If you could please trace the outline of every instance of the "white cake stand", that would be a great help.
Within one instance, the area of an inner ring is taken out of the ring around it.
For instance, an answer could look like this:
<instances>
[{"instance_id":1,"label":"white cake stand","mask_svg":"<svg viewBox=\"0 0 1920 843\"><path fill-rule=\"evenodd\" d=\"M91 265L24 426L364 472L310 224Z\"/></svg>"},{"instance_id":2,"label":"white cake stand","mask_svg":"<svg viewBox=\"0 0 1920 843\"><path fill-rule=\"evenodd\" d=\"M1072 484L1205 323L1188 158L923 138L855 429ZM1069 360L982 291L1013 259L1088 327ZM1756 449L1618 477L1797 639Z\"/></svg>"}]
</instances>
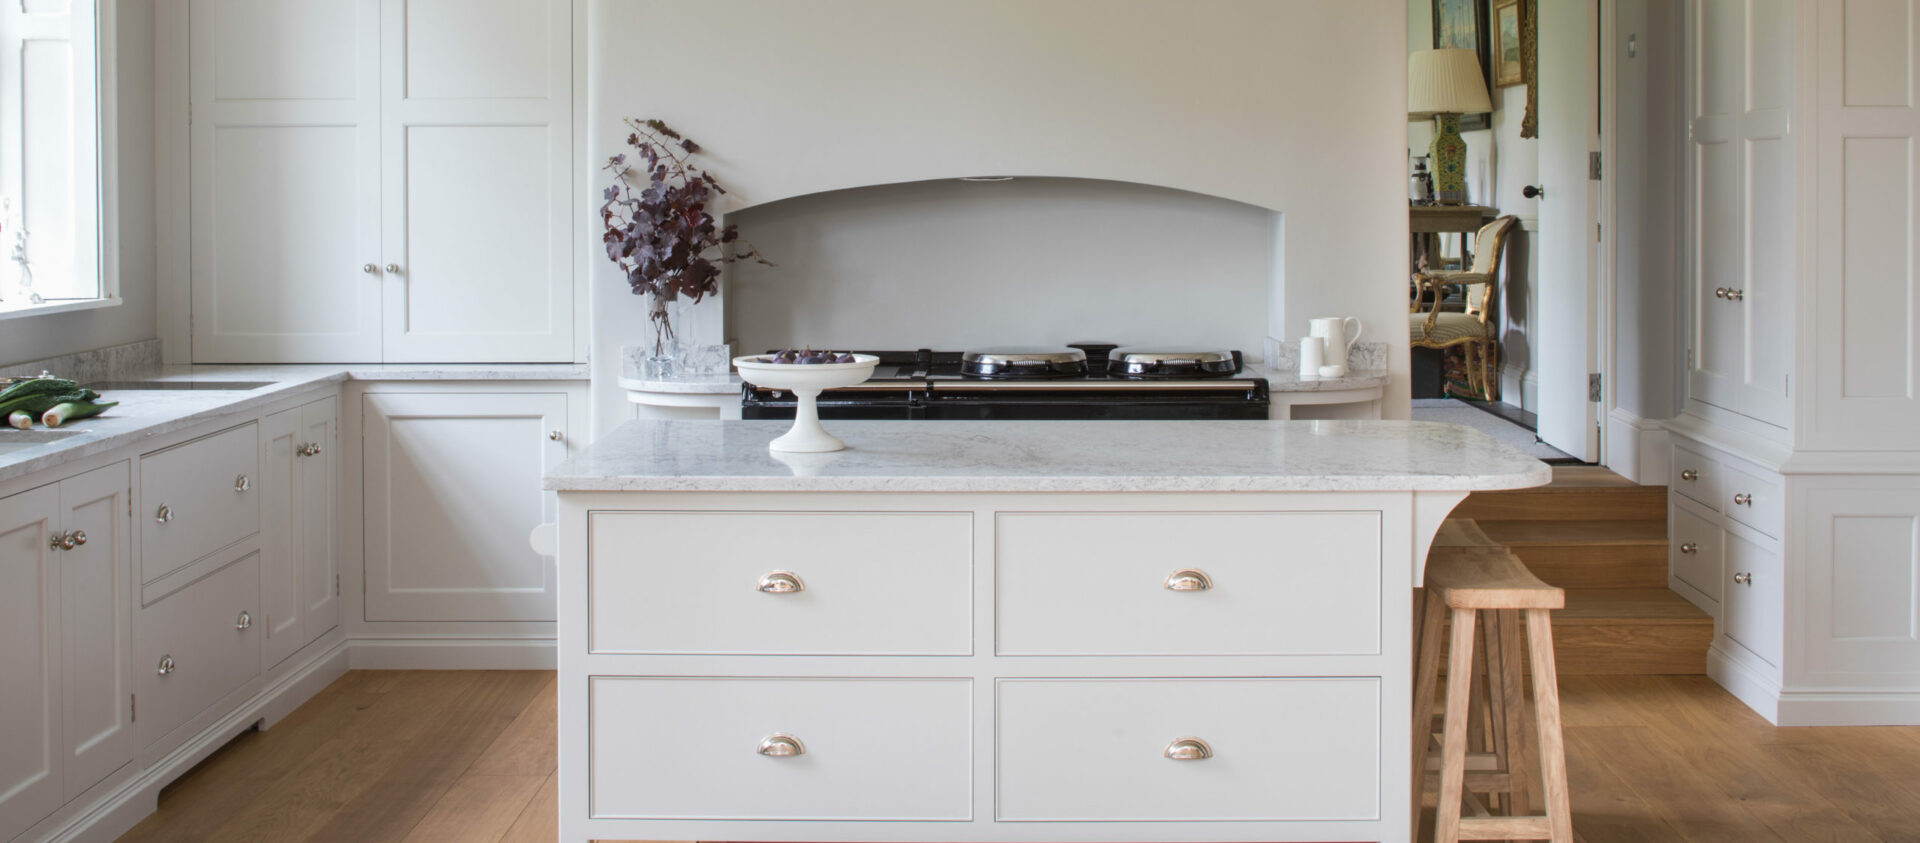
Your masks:
<instances>
[{"instance_id":1,"label":"white cake stand","mask_svg":"<svg viewBox=\"0 0 1920 843\"><path fill-rule=\"evenodd\" d=\"M873 355L855 354L853 363L809 364L773 363L761 362L766 355L754 355L734 358L733 362L744 381L768 389L792 391L798 399L794 423L790 431L769 443L770 450L793 453L815 453L837 451L845 449L845 443L825 431L819 420L817 399L822 390L850 386L864 382L871 377L879 358Z\"/></svg>"}]
</instances>

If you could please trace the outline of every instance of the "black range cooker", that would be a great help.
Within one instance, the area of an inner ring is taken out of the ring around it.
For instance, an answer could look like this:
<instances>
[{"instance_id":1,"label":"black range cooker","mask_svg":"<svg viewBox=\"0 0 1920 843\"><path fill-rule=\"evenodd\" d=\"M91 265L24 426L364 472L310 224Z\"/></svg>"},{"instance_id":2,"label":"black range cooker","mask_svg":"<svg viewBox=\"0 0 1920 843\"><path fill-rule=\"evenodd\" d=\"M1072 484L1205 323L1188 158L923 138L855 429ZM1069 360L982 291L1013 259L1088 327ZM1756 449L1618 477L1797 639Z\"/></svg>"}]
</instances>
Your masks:
<instances>
[{"instance_id":1,"label":"black range cooker","mask_svg":"<svg viewBox=\"0 0 1920 843\"><path fill-rule=\"evenodd\" d=\"M1225 420L1269 418L1269 386L1265 378L1245 376L1241 351L1081 343L1063 347L1000 347L961 352L932 351L860 351L880 358L873 377L864 384L822 392L817 403L822 419L1041 420ZM747 384L743 391L743 419L792 419L796 400L791 393Z\"/></svg>"}]
</instances>

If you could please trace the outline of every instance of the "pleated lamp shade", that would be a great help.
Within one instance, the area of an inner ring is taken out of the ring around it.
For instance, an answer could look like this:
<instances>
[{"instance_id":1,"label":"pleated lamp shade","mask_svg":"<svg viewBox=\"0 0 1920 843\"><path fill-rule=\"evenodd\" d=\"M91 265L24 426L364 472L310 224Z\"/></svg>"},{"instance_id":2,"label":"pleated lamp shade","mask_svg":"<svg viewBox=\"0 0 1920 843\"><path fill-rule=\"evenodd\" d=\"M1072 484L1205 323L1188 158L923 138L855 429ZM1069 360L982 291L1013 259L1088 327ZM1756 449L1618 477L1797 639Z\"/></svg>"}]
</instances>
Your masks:
<instances>
[{"instance_id":1,"label":"pleated lamp shade","mask_svg":"<svg viewBox=\"0 0 1920 843\"><path fill-rule=\"evenodd\" d=\"M1408 112L1410 121L1427 119L1439 114L1472 114L1490 112L1492 107L1484 75L1475 52L1467 49L1436 49L1412 53L1409 57L1408 80Z\"/></svg>"}]
</instances>

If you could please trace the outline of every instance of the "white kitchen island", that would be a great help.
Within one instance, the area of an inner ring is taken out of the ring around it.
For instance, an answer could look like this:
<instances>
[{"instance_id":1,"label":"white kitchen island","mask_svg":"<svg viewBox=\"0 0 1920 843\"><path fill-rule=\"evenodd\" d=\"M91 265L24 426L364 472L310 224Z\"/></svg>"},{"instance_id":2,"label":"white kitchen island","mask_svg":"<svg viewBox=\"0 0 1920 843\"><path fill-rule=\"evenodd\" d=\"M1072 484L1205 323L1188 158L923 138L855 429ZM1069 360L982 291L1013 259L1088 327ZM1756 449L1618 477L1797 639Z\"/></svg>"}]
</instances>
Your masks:
<instances>
[{"instance_id":1,"label":"white kitchen island","mask_svg":"<svg viewBox=\"0 0 1920 843\"><path fill-rule=\"evenodd\" d=\"M560 838L773 841L1398 841L1408 839L1411 598L1435 529L1467 492L1545 484L1548 467L1465 427L1417 422L832 422L851 449L830 455L772 455L765 447L786 422L640 421L622 426L549 474L546 488L559 491Z\"/></svg>"}]
</instances>

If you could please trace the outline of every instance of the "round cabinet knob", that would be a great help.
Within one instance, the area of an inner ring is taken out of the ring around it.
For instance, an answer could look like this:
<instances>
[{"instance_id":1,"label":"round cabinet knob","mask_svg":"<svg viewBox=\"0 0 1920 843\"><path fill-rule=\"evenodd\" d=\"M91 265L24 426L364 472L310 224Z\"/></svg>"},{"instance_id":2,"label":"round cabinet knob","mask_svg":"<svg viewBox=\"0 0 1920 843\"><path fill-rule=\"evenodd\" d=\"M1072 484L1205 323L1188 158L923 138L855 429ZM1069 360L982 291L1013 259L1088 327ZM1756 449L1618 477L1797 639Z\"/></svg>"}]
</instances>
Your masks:
<instances>
[{"instance_id":1,"label":"round cabinet knob","mask_svg":"<svg viewBox=\"0 0 1920 843\"><path fill-rule=\"evenodd\" d=\"M401 267L396 263L387 263L384 268L384 272L391 274L401 274Z\"/></svg>"},{"instance_id":2,"label":"round cabinet knob","mask_svg":"<svg viewBox=\"0 0 1920 843\"><path fill-rule=\"evenodd\" d=\"M1733 498L1733 502L1737 505L1750 506L1752 499L1750 494L1744 493L1736 493Z\"/></svg>"},{"instance_id":3,"label":"round cabinet knob","mask_svg":"<svg viewBox=\"0 0 1920 843\"><path fill-rule=\"evenodd\" d=\"M1733 581L1737 584L1750 586L1752 581L1752 575L1748 572L1738 572L1733 577Z\"/></svg>"},{"instance_id":4,"label":"round cabinet knob","mask_svg":"<svg viewBox=\"0 0 1920 843\"><path fill-rule=\"evenodd\" d=\"M1693 543L1684 543L1679 547L1679 551L1683 554L1695 554L1698 550L1697 544Z\"/></svg>"},{"instance_id":5,"label":"round cabinet knob","mask_svg":"<svg viewBox=\"0 0 1920 843\"><path fill-rule=\"evenodd\" d=\"M1728 288L1726 298L1731 301L1739 301L1744 299L1744 290Z\"/></svg>"},{"instance_id":6,"label":"round cabinet knob","mask_svg":"<svg viewBox=\"0 0 1920 843\"><path fill-rule=\"evenodd\" d=\"M1180 592L1209 590L1213 588L1214 584L1209 575L1198 569L1179 569L1169 575L1163 584L1164 589Z\"/></svg>"},{"instance_id":7,"label":"round cabinet knob","mask_svg":"<svg viewBox=\"0 0 1920 843\"><path fill-rule=\"evenodd\" d=\"M69 533L68 540L72 545L79 546L84 546L87 542L87 536L83 530L76 530Z\"/></svg>"},{"instance_id":8,"label":"round cabinet knob","mask_svg":"<svg viewBox=\"0 0 1920 843\"><path fill-rule=\"evenodd\" d=\"M1728 292L1727 288L1719 287L1715 289L1714 294L1716 298L1723 299L1727 298Z\"/></svg>"},{"instance_id":9,"label":"round cabinet knob","mask_svg":"<svg viewBox=\"0 0 1920 843\"><path fill-rule=\"evenodd\" d=\"M170 522L174 517L173 512L168 505L162 504L158 509L155 518L156 523L164 524Z\"/></svg>"},{"instance_id":10,"label":"round cabinet knob","mask_svg":"<svg viewBox=\"0 0 1920 843\"><path fill-rule=\"evenodd\" d=\"M564 438L564 433L560 430L553 430L548 434L548 438L553 441L562 441Z\"/></svg>"},{"instance_id":11,"label":"round cabinet knob","mask_svg":"<svg viewBox=\"0 0 1920 843\"><path fill-rule=\"evenodd\" d=\"M176 665L174 659L169 655L165 655L160 660L156 668L156 674L163 676L168 675L176 671Z\"/></svg>"},{"instance_id":12,"label":"round cabinet knob","mask_svg":"<svg viewBox=\"0 0 1920 843\"><path fill-rule=\"evenodd\" d=\"M363 273L368 274L374 274L379 271L379 267L373 263L365 263L362 268Z\"/></svg>"},{"instance_id":13,"label":"round cabinet knob","mask_svg":"<svg viewBox=\"0 0 1920 843\"><path fill-rule=\"evenodd\" d=\"M240 630L244 630L248 629L252 626L253 622L249 612L243 610L237 617L235 623L235 629Z\"/></svg>"},{"instance_id":14,"label":"round cabinet knob","mask_svg":"<svg viewBox=\"0 0 1920 843\"><path fill-rule=\"evenodd\" d=\"M1163 754L1165 758L1178 761L1194 761L1212 758L1214 754L1210 746L1205 740L1195 737L1181 737L1168 744Z\"/></svg>"},{"instance_id":15,"label":"round cabinet knob","mask_svg":"<svg viewBox=\"0 0 1920 843\"><path fill-rule=\"evenodd\" d=\"M233 489L237 492L246 492L250 487L250 480L248 476L243 474L236 477Z\"/></svg>"},{"instance_id":16,"label":"round cabinet knob","mask_svg":"<svg viewBox=\"0 0 1920 843\"><path fill-rule=\"evenodd\" d=\"M767 574L760 578L757 584L757 589L762 592L772 594L788 594L801 592L805 590L805 585L798 575L790 571L776 570Z\"/></svg>"},{"instance_id":17,"label":"round cabinet knob","mask_svg":"<svg viewBox=\"0 0 1920 843\"><path fill-rule=\"evenodd\" d=\"M1680 475L1681 479L1687 481L1696 481L1699 477L1698 471L1690 469L1681 471Z\"/></svg>"},{"instance_id":18,"label":"round cabinet knob","mask_svg":"<svg viewBox=\"0 0 1920 843\"><path fill-rule=\"evenodd\" d=\"M797 737L789 734L776 732L765 737L757 746L756 752L762 756L778 758L794 757L806 754L805 744Z\"/></svg>"},{"instance_id":19,"label":"round cabinet knob","mask_svg":"<svg viewBox=\"0 0 1920 843\"><path fill-rule=\"evenodd\" d=\"M68 550L73 548L74 544L71 539L71 533L55 533L50 537L49 544L49 548L53 550Z\"/></svg>"}]
</instances>

